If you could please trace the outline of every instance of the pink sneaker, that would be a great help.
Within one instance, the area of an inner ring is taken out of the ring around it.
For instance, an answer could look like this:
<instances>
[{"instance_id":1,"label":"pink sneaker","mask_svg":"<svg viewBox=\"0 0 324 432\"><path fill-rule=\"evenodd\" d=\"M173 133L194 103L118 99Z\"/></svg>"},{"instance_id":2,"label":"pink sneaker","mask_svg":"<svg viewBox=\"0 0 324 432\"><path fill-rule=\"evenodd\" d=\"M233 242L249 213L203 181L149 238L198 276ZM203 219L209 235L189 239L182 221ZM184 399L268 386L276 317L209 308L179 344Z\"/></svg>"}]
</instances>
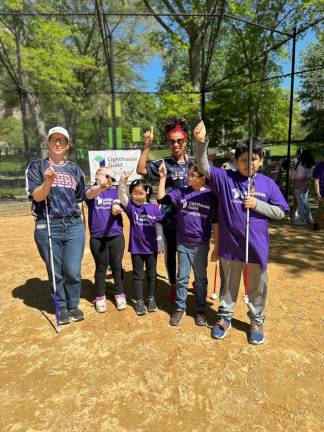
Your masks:
<instances>
[{"instance_id":1,"label":"pink sneaker","mask_svg":"<svg viewBox=\"0 0 324 432\"><path fill-rule=\"evenodd\" d=\"M126 295L124 294L118 294L116 295L115 296L116 306L119 311L126 309L127 305L126 299Z\"/></svg>"},{"instance_id":2,"label":"pink sneaker","mask_svg":"<svg viewBox=\"0 0 324 432\"><path fill-rule=\"evenodd\" d=\"M99 313L103 313L107 311L106 301L106 297L104 296L100 297L96 297L94 301L96 311Z\"/></svg>"}]
</instances>

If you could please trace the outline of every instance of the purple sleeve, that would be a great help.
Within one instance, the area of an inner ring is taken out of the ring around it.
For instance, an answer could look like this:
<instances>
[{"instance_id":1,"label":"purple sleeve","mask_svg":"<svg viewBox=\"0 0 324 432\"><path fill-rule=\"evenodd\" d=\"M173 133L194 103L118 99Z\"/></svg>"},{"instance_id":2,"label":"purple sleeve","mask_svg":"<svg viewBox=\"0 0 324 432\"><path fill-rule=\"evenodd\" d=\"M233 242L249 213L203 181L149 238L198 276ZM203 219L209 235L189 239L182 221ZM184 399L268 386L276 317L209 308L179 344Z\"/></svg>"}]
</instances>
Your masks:
<instances>
[{"instance_id":1,"label":"purple sleeve","mask_svg":"<svg viewBox=\"0 0 324 432\"><path fill-rule=\"evenodd\" d=\"M324 169L324 164L320 164L322 163L316 165L313 171L313 178L315 179L319 179L321 177L321 173Z\"/></svg>"},{"instance_id":2,"label":"purple sleeve","mask_svg":"<svg viewBox=\"0 0 324 432\"><path fill-rule=\"evenodd\" d=\"M289 211L290 210L288 204L285 199L277 184L273 181L271 181L271 188L268 203L272 205L275 205L279 207L283 210L285 211Z\"/></svg>"},{"instance_id":3,"label":"purple sleeve","mask_svg":"<svg viewBox=\"0 0 324 432\"><path fill-rule=\"evenodd\" d=\"M224 175L226 175L226 170L221 169L211 165L210 168L210 175L208 185L211 190L215 193L218 194L222 186L224 179Z\"/></svg>"},{"instance_id":4,"label":"purple sleeve","mask_svg":"<svg viewBox=\"0 0 324 432\"><path fill-rule=\"evenodd\" d=\"M180 204L181 198L182 197L180 189L174 189L166 194L169 196L172 202L175 206L178 206Z\"/></svg>"}]
</instances>

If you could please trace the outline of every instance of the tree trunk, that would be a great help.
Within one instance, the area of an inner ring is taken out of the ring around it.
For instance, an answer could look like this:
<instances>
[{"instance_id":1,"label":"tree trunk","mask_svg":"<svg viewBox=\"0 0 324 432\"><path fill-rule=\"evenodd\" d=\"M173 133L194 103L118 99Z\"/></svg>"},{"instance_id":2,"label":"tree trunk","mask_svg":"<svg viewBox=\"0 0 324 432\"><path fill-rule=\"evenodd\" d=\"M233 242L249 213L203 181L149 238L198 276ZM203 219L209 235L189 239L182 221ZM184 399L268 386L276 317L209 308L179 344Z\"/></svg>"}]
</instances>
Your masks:
<instances>
[{"instance_id":1,"label":"tree trunk","mask_svg":"<svg viewBox=\"0 0 324 432\"><path fill-rule=\"evenodd\" d=\"M201 89L201 66L202 68L201 62L202 40L202 32L198 33L199 34L195 33L190 35L189 59L190 77L193 88L193 90L199 92Z\"/></svg>"},{"instance_id":2,"label":"tree trunk","mask_svg":"<svg viewBox=\"0 0 324 432\"><path fill-rule=\"evenodd\" d=\"M47 144L47 136L45 124L41 116L41 108L38 99L36 95L32 93L28 93L27 96L29 107L33 115L36 129L38 134L39 140L39 152L41 157L45 157L48 151Z\"/></svg>"}]
</instances>

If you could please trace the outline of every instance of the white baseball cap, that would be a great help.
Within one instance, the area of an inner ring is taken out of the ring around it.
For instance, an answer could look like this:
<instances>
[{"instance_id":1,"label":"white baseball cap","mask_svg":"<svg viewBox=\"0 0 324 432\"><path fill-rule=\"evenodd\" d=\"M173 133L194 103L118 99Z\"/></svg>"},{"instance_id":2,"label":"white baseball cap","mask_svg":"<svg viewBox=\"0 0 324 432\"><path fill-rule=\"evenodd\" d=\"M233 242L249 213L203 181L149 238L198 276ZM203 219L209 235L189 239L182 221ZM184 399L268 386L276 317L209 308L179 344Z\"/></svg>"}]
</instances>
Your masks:
<instances>
[{"instance_id":1,"label":"white baseball cap","mask_svg":"<svg viewBox=\"0 0 324 432\"><path fill-rule=\"evenodd\" d=\"M216 155L216 149L214 148L208 148L207 150L207 154L211 156L212 155Z\"/></svg>"},{"instance_id":2,"label":"white baseball cap","mask_svg":"<svg viewBox=\"0 0 324 432\"><path fill-rule=\"evenodd\" d=\"M235 154L235 149L231 149L229 152L229 154Z\"/></svg>"},{"instance_id":3,"label":"white baseball cap","mask_svg":"<svg viewBox=\"0 0 324 432\"><path fill-rule=\"evenodd\" d=\"M51 128L48 132L48 139L55 133L59 133L65 137L68 141L69 142L70 140L68 131L64 128L59 126L58 126Z\"/></svg>"}]
</instances>

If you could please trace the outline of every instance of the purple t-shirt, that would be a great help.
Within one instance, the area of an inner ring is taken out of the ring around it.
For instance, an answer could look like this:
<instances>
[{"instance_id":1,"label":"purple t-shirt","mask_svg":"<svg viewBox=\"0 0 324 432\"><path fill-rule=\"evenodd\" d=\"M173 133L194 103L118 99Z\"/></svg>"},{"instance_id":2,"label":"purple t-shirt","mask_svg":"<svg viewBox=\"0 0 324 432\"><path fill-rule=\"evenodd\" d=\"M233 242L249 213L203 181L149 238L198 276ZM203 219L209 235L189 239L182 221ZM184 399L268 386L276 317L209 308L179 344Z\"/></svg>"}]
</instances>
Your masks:
<instances>
[{"instance_id":1,"label":"purple t-shirt","mask_svg":"<svg viewBox=\"0 0 324 432\"><path fill-rule=\"evenodd\" d=\"M237 171L225 170L211 166L209 186L217 195L219 208L218 212L219 224L220 224L219 255L224 258L237 261L244 262L245 258L246 218L247 211L244 206L243 197L247 195L248 183L247 177L243 176ZM251 210L250 214L249 245L249 263L259 263L263 268L267 268L267 262L269 245L268 222L267 217ZM254 195L257 199L279 207L285 211L289 211L288 205L279 188L272 179L262 174L258 173L254 176Z\"/></svg>"},{"instance_id":2,"label":"purple t-shirt","mask_svg":"<svg viewBox=\"0 0 324 432\"><path fill-rule=\"evenodd\" d=\"M183 244L197 245L209 243L210 237L211 235L212 223L217 223L217 199L215 195L211 190L207 188L203 191L195 190L191 187L175 189L167 194L171 199L177 210L177 242Z\"/></svg>"},{"instance_id":3,"label":"purple t-shirt","mask_svg":"<svg viewBox=\"0 0 324 432\"><path fill-rule=\"evenodd\" d=\"M313 173L313 178L315 179L319 179L320 190L320 194L323 199L324 195L324 162L319 162L315 167Z\"/></svg>"},{"instance_id":4,"label":"purple t-shirt","mask_svg":"<svg viewBox=\"0 0 324 432\"><path fill-rule=\"evenodd\" d=\"M122 216L120 215L114 216L111 211L114 199L118 199L118 193L117 189L108 189L92 199L85 199L88 206L88 223L90 235L97 238L118 236L122 234L123 230Z\"/></svg>"},{"instance_id":5,"label":"purple t-shirt","mask_svg":"<svg viewBox=\"0 0 324 432\"><path fill-rule=\"evenodd\" d=\"M128 251L132 254L154 254L158 252L157 242L156 223L162 221L162 214L159 208L156 204L147 203L138 206L130 199L125 209L126 214L129 218L130 222L129 248Z\"/></svg>"}]
</instances>

